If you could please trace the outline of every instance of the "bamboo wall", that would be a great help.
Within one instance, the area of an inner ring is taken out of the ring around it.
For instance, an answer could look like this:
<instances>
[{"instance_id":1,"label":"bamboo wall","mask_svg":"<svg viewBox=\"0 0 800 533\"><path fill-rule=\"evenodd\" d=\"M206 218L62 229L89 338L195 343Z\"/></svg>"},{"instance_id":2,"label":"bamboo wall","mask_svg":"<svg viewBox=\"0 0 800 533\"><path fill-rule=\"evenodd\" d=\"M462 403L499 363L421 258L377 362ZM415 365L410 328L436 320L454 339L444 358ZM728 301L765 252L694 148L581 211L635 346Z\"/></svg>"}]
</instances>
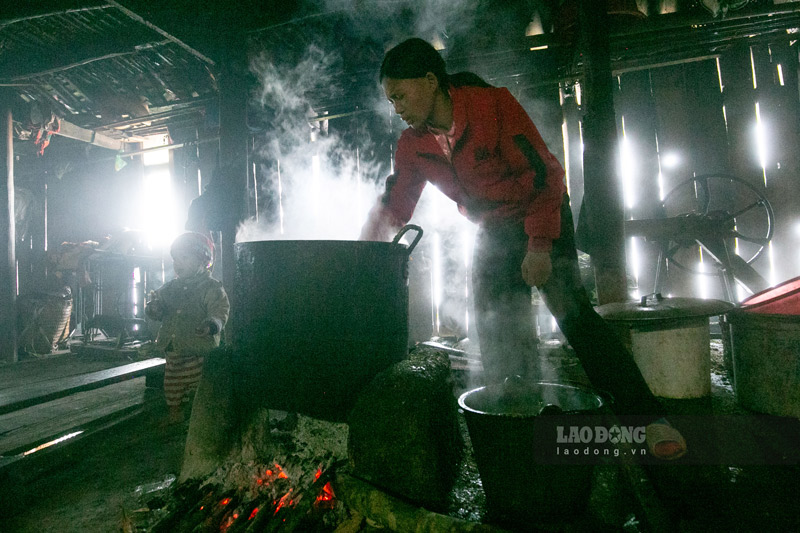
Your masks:
<instances>
[{"instance_id":1,"label":"bamboo wall","mask_svg":"<svg viewBox=\"0 0 800 533\"><path fill-rule=\"evenodd\" d=\"M775 232L771 243L750 265L772 285L800 274L797 264L797 241L800 237L798 154L798 48L785 41L774 45L739 46L724 52L717 58L664 67L618 74L615 104L621 147L620 172L626 204L626 218L656 218L693 210L691 205L680 206L682 197L675 191L666 214L660 204L669 193L694 176L717 173L735 176L762 193L772 205L775 215ZM679 295L699 295L723 298L721 278L702 276L677 268L672 264L663 291ZM637 274L641 294L652 292L658 253L655 244L638 239L635 243L627 242L629 274ZM756 208L750 212L738 230L749 236L766 236L766 213ZM574 101L567 97L563 106L568 131L574 132ZM727 192L724 187L712 190L712 195L750 194L746 187L734 182ZM573 189L582 181L573 163L569 178ZM758 246L752 245L739 253L748 259ZM707 270L717 272L707 254L703 258ZM688 262L690 249L680 255ZM696 252L693 259L700 260L700 253Z\"/></svg>"}]
</instances>

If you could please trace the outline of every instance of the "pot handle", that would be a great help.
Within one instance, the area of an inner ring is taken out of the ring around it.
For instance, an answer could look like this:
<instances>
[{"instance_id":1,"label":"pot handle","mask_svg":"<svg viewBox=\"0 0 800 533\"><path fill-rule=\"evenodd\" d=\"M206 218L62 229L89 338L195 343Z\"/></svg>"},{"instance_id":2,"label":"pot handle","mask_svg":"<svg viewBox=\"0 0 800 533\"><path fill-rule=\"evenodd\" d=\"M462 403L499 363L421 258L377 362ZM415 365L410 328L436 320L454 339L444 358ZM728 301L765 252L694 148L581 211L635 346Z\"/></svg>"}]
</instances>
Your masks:
<instances>
[{"instance_id":1,"label":"pot handle","mask_svg":"<svg viewBox=\"0 0 800 533\"><path fill-rule=\"evenodd\" d=\"M417 231L417 234L409 246L407 252L409 256L412 251L419 241L423 235L423 231L421 227L413 224L409 224L402 227L392 241L392 244L398 244L403 235L409 230L413 230Z\"/></svg>"},{"instance_id":2,"label":"pot handle","mask_svg":"<svg viewBox=\"0 0 800 533\"><path fill-rule=\"evenodd\" d=\"M640 307L646 307L649 298L655 298L656 302L661 302L664 298L660 292L656 293L652 293L643 295L640 300Z\"/></svg>"}]
</instances>

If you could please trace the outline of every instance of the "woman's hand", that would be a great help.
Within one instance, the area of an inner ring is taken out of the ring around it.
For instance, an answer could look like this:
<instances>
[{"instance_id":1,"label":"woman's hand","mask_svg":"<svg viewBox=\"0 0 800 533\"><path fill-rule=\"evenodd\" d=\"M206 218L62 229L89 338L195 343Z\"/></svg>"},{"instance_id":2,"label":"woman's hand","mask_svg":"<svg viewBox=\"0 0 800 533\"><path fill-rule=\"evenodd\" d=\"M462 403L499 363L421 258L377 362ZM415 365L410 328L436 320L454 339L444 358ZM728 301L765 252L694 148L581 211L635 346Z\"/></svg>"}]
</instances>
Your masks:
<instances>
[{"instance_id":1,"label":"woman's hand","mask_svg":"<svg viewBox=\"0 0 800 533\"><path fill-rule=\"evenodd\" d=\"M529 250L524 259L521 268L522 276L524 280L528 285L538 287L544 284L550 277L552 270L552 266L549 252L538 252Z\"/></svg>"}]
</instances>

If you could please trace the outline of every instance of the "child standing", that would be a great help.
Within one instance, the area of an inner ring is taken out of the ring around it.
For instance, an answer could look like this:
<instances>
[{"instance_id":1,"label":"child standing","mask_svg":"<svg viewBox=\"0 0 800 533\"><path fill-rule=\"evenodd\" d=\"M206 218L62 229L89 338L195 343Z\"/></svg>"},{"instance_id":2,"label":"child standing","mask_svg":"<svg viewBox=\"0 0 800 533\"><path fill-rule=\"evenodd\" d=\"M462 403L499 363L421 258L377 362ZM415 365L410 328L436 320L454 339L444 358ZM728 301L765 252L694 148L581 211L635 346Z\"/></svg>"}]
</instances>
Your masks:
<instances>
[{"instance_id":1,"label":"child standing","mask_svg":"<svg viewBox=\"0 0 800 533\"><path fill-rule=\"evenodd\" d=\"M212 241L200 233L190 232L181 235L174 241L170 249L176 277L151 294L145 308L146 316L162 323L156 339L157 346L164 350L166 359L164 386L169 424L183 420L181 403L188 400L188 394L195 389L200 379L204 357L219 345L221 332L228 319L230 307L229 300L221 282L211 277L214 252Z\"/></svg>"}]
</instances>

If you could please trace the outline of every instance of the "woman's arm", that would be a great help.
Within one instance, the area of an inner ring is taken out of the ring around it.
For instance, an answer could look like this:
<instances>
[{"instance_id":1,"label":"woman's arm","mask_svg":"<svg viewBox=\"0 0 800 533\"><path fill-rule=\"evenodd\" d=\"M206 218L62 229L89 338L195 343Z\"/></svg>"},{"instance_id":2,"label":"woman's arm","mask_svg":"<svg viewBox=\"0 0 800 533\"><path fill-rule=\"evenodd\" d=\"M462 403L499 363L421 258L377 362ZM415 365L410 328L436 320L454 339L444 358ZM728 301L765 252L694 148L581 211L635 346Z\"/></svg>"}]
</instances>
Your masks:
<instances>
[{"instance_id":1,"label":"woman's arm","mask_svg":"<svg viewBox=\"0 0 800 533\"><path fill-rule=\"evenodd\" d=\"M502 144L519 153L527 162L527 169L522 176L522 180L531 180L533 187L532 198L526 209L525 230L529 238L528 248L533 251L546 252L551 249L553 240L560 236L560 208L566 189L564 183L564 170L556 158L548 149L538 130L522 106L507 89L502 89L497 92L497 102L498 118L501 124L502 135L507 137Z\"/></svg>"},{"instance_id":2,"label":"woman's arm","mask_svg":"<svg viewBox=\"0 0 800 533\"><path fill-rule=\"evenodd\" d=\"M409 221L412 215L426 183L425 179L420 177L414 169L414 156L407 144L401 136L395 156L395 172L387 178L384 191L369 213L367 220L362 229L359 240L367 240L386 241L391 239L398 230Z\"/></svg>"}]
</instances>

